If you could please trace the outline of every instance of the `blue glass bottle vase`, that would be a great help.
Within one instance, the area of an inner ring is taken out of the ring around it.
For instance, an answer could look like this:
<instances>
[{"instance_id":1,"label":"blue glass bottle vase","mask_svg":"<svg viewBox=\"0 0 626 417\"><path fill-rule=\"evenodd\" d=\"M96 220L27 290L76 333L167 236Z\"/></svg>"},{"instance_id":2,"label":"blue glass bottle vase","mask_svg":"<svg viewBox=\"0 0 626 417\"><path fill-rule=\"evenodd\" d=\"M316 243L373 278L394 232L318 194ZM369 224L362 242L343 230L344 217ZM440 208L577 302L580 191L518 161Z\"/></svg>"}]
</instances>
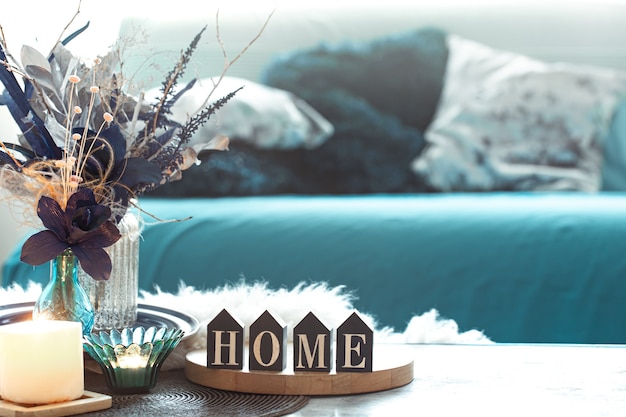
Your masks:
<instances>
[{"instance_id":1,"label":"blue glass bottle vase","mask_svg":"<svg viewBox=\"0 0 626 417\"><path fill-rule=\"evenodd\" d=\"M51 277L35 304L33 312L33 319L76 321L82 323L83 334L90 334L94 323L94 310L85 291L78 282L78 265L77 258L69 248L51 261Z\"/></svg>"}]
</instances>

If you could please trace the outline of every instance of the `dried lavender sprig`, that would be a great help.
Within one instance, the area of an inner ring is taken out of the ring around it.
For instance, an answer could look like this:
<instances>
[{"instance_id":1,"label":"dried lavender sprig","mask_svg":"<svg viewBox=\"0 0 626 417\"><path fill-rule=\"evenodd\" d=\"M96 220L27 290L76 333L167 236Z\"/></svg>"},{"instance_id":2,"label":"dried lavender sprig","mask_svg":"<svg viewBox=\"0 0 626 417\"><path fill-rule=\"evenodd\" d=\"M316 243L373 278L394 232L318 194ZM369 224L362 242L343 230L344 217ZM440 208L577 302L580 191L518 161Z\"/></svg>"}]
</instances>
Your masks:
<instances>
[{"instance_id":1,"label":"dried lavender sprig","mask_svg":"<svg viewBox=\"0 0 626 417\"><path fill-rule=\"evenodd\" d=\"M186 67L190 60L195 50L204 31L206 30L207 26L204 26L196 36L192 40L187 48L182 54L177 64L166 76L162 84L161 92L166 96L171 96L173 88L184 74Z\"/></svg>"},{"instance_id":2,"label":"dried lavender sprig","mask_svg":"<svg viewBox=\"0 0 626 417\"><path fill-rule=\"evenodd\" d=\"M244 87L242 86L216 101L210 105L205 107L205 108L190 119L181 129L178 135L180 141L176 150L180 149L180 146L187 143L195 132L208 121L211 115L212 115L234 97L236 93Z\"/></svg>"},{"instance_id":3,"label":"dried lavender sprig","mask_svg":"<svg viewBox=\"0 0 626 417\"><path fill-rule=\"evenodd\" d=\"M154 106L154 112L155 114L152 126L152 132L155 132L160 126L162 114L163 115L170 113L171 106L174 104L177 98L174 94L174 90L179 80L184 74L186 68L200 40L202 33L206 30L207 26L205 26L193 39L185 51L181 53L181 57L173 69L166 75L165 79L162 83L161 90L162 96L158 103Z\"/></svg>"}]
</instances>

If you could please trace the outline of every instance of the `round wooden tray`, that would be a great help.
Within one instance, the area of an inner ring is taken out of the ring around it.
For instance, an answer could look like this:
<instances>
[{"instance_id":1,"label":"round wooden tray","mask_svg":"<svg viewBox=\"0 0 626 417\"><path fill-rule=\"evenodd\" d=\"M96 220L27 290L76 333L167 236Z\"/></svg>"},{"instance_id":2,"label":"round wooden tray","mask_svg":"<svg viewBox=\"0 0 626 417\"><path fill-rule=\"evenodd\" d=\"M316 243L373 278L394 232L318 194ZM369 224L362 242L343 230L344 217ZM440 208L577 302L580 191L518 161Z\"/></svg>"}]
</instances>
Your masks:
<instances>
[{"instance_id":1,"label":"round wooden tray","mask_svg":"<svg viewBox=\"0 0 626 417\"><path fill-rule=\"evenodd\" d=\"M249 371L246 363L243 370L207 368L207 350L198 350L190 352L186 355L185 374L188 379L197 384L217 389L247 393L289 395L343 395L381 391L399 387L413 382L413 359L405 354L402 345L375 344L373 349L372 372L351 372L337 373L332 369L330 373L310 372L300 372L294 373L292 356L288 353L287 368L281 372L259 371ZM247 351L244 351L244 362L248 361ZM293 352L290 345L286 352Z\"/></svg>"}]
</instances>

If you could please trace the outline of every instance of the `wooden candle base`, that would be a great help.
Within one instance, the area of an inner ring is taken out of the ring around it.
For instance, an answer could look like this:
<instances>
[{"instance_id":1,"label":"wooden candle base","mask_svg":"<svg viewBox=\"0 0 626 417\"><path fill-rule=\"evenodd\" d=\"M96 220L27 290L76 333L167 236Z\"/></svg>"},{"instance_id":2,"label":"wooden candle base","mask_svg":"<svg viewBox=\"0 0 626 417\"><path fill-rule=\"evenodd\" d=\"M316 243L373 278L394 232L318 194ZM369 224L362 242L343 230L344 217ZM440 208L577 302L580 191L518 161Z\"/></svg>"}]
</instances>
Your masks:
<instances>
[{"instance_id":1,"label":"wooden candle base","mask_svg":"<svg viewBox=\"0 0 626 417\"><path fill-rule=\"evenodd\" d=\"M40 405L26 405L13 403L5 400L0 399L0 416L5 417L31 416L34 417L42 416L49 417L57 417L68 416L95 411L107 409L112 406L112 397L110 396L89 391L85 391L82 397L75 400L59 403Z\"/></svg>"},{"instance_id":2,"label":"wooden candle base","mask_svg":"<svg viewBox=\"0 0 626 417\"><path fill-rule=\"evenodd\" d=\"M287 369L281 372L259 371L250 371L246 365L243 370L235 370L211 368L207 368L207 350L199 350L188 353L186 358L185 371L186 377L192 382L212 388L245 393L282 395L340 395L373 392L396 388L410 383L413 379L413 361L410 356L405 355L401 345L374 345L372 372L352 372L336 373L334 369L329 373L311 372L293 372L292 350L291 344L287 350L289 354ZM247 358L248 352L246 351L243 358Z\"/></svg>"}]
</instances>

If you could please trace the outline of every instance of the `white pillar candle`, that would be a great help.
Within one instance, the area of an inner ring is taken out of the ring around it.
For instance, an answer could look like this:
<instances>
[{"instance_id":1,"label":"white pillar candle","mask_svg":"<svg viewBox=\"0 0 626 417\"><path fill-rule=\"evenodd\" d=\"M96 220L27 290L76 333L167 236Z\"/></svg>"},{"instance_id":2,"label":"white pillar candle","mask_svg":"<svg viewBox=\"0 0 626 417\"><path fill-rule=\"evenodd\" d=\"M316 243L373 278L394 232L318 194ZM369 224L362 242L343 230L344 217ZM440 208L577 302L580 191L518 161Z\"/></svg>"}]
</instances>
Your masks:
<instances>
[{"instance_id":1,"label":"white pillar candle","mask_svg":"<svg viewBox=\"0 0 626 417\"><path fill-rule=\"evenodd\" d=\"M82 396L84 391L83 351L82 344L82 324L77 322L40 320L16 323L0 326L0 395L2 399L21 404L48 404L73 400Z\"/></svg>"}]
</instances>

